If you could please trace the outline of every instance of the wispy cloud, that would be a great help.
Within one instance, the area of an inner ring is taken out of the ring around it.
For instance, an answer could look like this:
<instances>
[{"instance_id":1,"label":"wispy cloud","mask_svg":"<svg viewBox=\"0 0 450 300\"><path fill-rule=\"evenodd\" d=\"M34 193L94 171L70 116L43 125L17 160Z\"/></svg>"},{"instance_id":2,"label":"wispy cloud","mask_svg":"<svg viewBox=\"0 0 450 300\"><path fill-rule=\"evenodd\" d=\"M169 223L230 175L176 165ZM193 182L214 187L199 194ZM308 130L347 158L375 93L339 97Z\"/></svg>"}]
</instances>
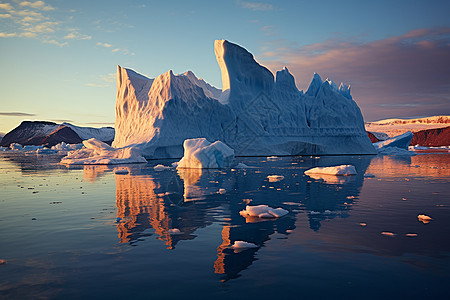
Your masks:
<instances>
[{"instance_id":1,"label":"wispy cloud","mask_svg":"<svg viewBox=\"0 0 450 300\"><path fill-rule=\"evenodd\" d=\"M35 116L37 115L32 113L16 112L0 112L0 115L3 116L19 117L28 116Z\"/></svg>"},{"instance_id":2,"label":"wispy cloud","mask_svg":"<svg viewBox=\"0 0 450 300\"><path fill-rule=\"evenodd\" d=\"M12 16L12 15L8 13L6 14L0 14L0 18L4 19L9 18L13 17Z\"/></svg>"},{"instance_id":3,"label":"wispy cloud","mask_svg":"<svg viewBox=\"0 0 450 300\"><path fill-rule=\"evenodd\" d=\"M55 9L51 6L44 3L46 2L40 1L31 2L29 1L24 1L19 3L20 6L24 6L45 11L50 11Z\"/></svg>"},{"instance_id":4,"label":"wispy cloud","mask_svg":"<svg viewBox=\"0 0 450 300\"><path fill-rule=\"evenodd\" d=\"M9 38L17 36L17 33L8 33L0 32L0 37L3 38Z\"/></svg>"},{"instance_id":5,"label":"wispy cloud","mask_svg":"<svg viewBox=\"0 0 450 300\"><path fill-rule=\"evenodd\" d=\"M90 83L85 84L90 87L101 88L109 87L112 85L106 84L102 84Z\"/></svg>"},{"instance_id":6,"label":"wispy cloud","mask_svg":"<svg viewBox=\"0 0 450 300\"><path fill-rule=\"evenodd\" d=\"M332 79L336 81L344 81L352 85L352 94L360 106L366 119L371 120L394 116L410 116L440 114L445 113L450 115L450 71L450 28L421 29L409 32L403 35L370 42L362 42L357 39L334 39L311 45L300 47L278 41L274 42L270 50L262 54L262 61L273 70L278 69L286 65L296 78L297 86L301 89L306 89L314 72L318 72L322 77Z\"/></svg>"},{"instance_id":7,"label":"wispy cloud","mask_svg":"<svg viewBox=\"0 0 450 300\"><path fill-rule=\"evenodd\" d=\"M71 32L64 36L64 39L77 40L91 40L92 38L92 36L79 33L79 32L75 30Z\"/></svg>"},{"instance_id":8,"label":"wispy cloud","mask_svg":"<svg viewBox=\"0 0 450 300\"><path fill-rule=\"evenodd\" d=\"M112 47L112 45L107 43L97 42L96 45L99 46L103 47L108 48Z\"/></svg>"},{"instance_id":9,"label":"wispy cloud","mask_svg":"<svg viewBox=\"0 0 450 300\"><path fill-rule=\"evenodd\" d=\"M43 41L48 44L52 44L57 46L59 47L63 47L68 45L68 42L61 42L51 39L52 40Z\"/></svg>"},{"instance_id":10,"label":"wispy cloud","mask_svg":"<svg viewBox=\"0 0 450 300\"><path fill-rule=\"evenodd\" d=\"M275 9L273 5L271 4L260 2L253 2L242 1L238 3L241 5L240 6L244 8L253 10L254 11L270 11Z\"/></svg>"},{"instance_id":11,"label":"wispy cloud","mask_svg":"<svg viewBox=\"0 0 450 300\"><path fill-rule=\"evenodd\" d=\"M14 10L14 7L9 3L0 3L0 9L8 11L10 11Z\"/></svg>"}]
</instances>

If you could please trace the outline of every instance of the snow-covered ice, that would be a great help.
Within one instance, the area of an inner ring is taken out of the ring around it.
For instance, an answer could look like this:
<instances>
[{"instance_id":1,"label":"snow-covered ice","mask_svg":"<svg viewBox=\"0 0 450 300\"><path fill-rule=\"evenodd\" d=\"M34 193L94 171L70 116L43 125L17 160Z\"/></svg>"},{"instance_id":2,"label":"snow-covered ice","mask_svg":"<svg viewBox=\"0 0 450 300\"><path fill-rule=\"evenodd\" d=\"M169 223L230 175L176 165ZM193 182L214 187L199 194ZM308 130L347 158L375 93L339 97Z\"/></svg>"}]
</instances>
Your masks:
<instances>
[{"instance_id":1,"label":"snow-covered ice","mask_svg":"<svg viewBox=\"0 0 450 300\"><path fill-rule=\"evenodd\" d=\"M252 243L247 242L243 241L235 241L234 244L229 247L229 248L234 249L242 249L257 248L258 246Z\"/></svg>"},{"instance_id":2,"label":"snow-covered ice","mask_svg":"<svg viewBox=\"0 0 450 300\"><path fill-rule=\"evenodd\" d=\"M281 208L273 208L266 205L262 205L252 206L247 205L245 210L240 211L240 215L244 217L248 217L267 218L276 218L281 217L289 213L288 212L288 211Z\"/></svg>"},{"instance_id":3,"label":"snow-covered ice","mask_svg":"<svg viewBox=\"0 0 450 300\"><path fill-rule=\"evenodd\" d=\"M334 175L342 176L355 175L357 174L355 167L352 165L338 165L340 166L320 167L316 167L308 170L304 172L304 174L309 175L315 174Z\"/></svg>"},{"instance_id":4,"label":"snow-covered ice","mask_svg":"<svg viewBox=\"0 0 450 300\"><path fill-rule=\"evenodd\" d=\"M128 147L116 149L94 138L83 141L84 148L69 152L61 161L62 164L71 165L75 165L106 164L117 164L140 163L147 163L146 159L141 155L139 149L132 147Z\"/></svg>"},{"instance_id":5,"label":"snow-covered ice","mask_svg":"<svg viewBox=\"0 0 450 300\"><path fill-rule=\"evenodd\" d=\"M276 182L280 181L284 179L284 176L280 175L268 175L267 177L269 180L269 182Z\"/></svg>"},{"instance_id":6,"label":"snow-covered ice","mask_svg":"<svg viewBox=\"0 0 450 300\"><path fill-rule=\"evenodd\" d=\"M232 165L234 158L234 150L229 147L221 141L218 141L211 143L204 138L198 138L194 139L188 139L183 142L184 150L184 156L179 162L177 168L224 168L229 167Z\"/></svg>"},{"instance_id":7,"label":"snow-covered ice","mask_svg":"<svg viewBox=\"0 0 450 300\"><path fill-rule=\"evenodd\" d=\"M117 87L116 114L114 147L136 146L142 150L142 154L148 158L175 158L183 156L183 142L187 139L203 137L211 141L220 140L234 149L236 155L248 156L255 155L267 156L276 155L329 154L376 154L365 131L362 115L358 106L350 94L350 87L343 84L339 86L330 80L323 80L316 73L306 93L297 89L294 78L286 67L276 73L275 78L269 70L255 61L252 54L242 47L224 40L217 40L214 45L216 58L222 73L222 92L197 77L191 72L176 75L169 71L152 80L129 69L118 66L117 75Z\"/></svg>"},{"instance_id":8,"label":"snow-covered ice","mask_svg":"<svg viewBox=\"0 0 450 300\"><path fill-rule=\"evenodd\" d=\"M165 166L161 164L157 164L159 165L154 166L154 170L159 172L162 171L166 170L171 169L171 167Z\"/></svg>"}]
</instances>

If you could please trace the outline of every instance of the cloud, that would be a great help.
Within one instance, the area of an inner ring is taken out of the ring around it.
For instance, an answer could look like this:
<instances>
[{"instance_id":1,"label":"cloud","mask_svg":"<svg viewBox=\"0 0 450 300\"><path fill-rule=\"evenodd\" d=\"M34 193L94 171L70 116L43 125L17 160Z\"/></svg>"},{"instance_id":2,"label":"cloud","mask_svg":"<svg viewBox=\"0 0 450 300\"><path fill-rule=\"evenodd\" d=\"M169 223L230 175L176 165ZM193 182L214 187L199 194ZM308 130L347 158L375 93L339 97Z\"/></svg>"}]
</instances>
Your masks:
<instances>
[{"instance_id":1,"label":"cloud","mask_svg":"<svg viewBox=\"0 0 450 300\"><path fill-rule=\"evenodd\" d=\"M8 38L17 36L17 33L6 33L0 32L0 37L3 38Z\"/></svg>"},{"instance_id":2,"label":"cloud","mask_svg":"<svg viewBox=\"0 0 450 300\"><path fill-rule=\"evenodd\" d=\"M3 116L19 117L28 116L36 116L36 114L19 112L0 112L0 115Z\"/></svg>"},{"instance_id":3,"label":"cloud","mask_svg":"<svg viewBox=\"0 0 450 300\"><path fill-rule=\"evenodd\" d=\"M101 76L101 79L106 82L115 82L116 80L116 78L117 74L115 73L110 73L105 76Z\"/></svg>"},{"instance_id":4,"label":"cloud","mask_svg":"<svg viewBox=\"0 0 450 300\"><path fill-rule=\"evenodd\" d=\"M65 37L64 35L64 39L81 40L88 40L92 39L92 36L88 35L85 35L80 33L76 31L75 31L68 33Z\"/></svg>"},{"instance_id":5,"label":"cloud","mask_svg":"<svg viewBox=\"0 0 450 300\"><path fill-rule=\"evenodd\" d=\"M370 42L362 42L357 39L334 39L315 44L300 47L278 41L273 43L277 48L272 47L270 51L262 54L262 60L270 69L281 69L285 64L293 74L299 89L306 89L315 71L319 73L324 79L328 77L337 82L343 81L352 85L352 94L361 108L367 121L389 117L407 117L442 114L450 114L450 43L450 27L414 30L403 35Z\"/></svg>"},{"instance_id":6,"label":"cloud","mask_svg":"<svg viewBox=\"0 0 450 300\"><path fill-rule=\"evenodd\" d=\"M0 19L11 18L12 16L12 15L8 13L9 14L0 14Z\"/></svg>"},{"instance_id":7,"label":"cloud","mask_svg":"<svg viewBox=\"0 0 450 300\"><path fill-rule=\"evenodd\" d=\"M107 48L113 47L111 46L113 45L106 43L97 42L96 45Z\"/></svg>"},{"instance_id":8,"label":"cloud","mask_svg":"<svg viewBox=\"0 0 450 300\"><path fill-rule=\"evenodd\" d=\"M274 10L274 8L272 4L270 4L259 2L249 2L243 1L241 2L240 3L241 7L255 11L269 11Z\"/></svg>"},{"instance_id":9,"label":"cloud","mask_svg":"<svg viewBox=\"0 0 450 300\"><path fill-rule=\"evenodd\" d=\"M31 7L32 8L41 10L46 11L54 10L54 8L52 6L44 4L46 3L42 1L29 2L31 1L24 1L19 4L21 6Z\"/></svg>"},{"instance_id":10,"label":"cloud","mask_svg":"<svg viewBox=\"0 0 450 300\"><path fill-rule=\"evenodd\" d=\"M56 28L54 27L58 26L59 23L57 22L48 21L29 27L25 28L25 31L29 32L42 33L51 33L55 32Z\"/></svg>"},{"instance_id":11,"label":"cloud","mask_svg":"<svg viewBox=\"0 0 450 300\"><path fill-rule=\"evenodd\" d=\"M14 10L13 6L9 3L0 3L0 9L1 9L5 10L10 11Z\"/></svg>"},{"instance_id":12,"label":"cloud","mask_svg":"<svg viewBox=\"0 0 450 300\"><path fill-rule=\"evenodd\" d=\"M44 43L51 44L55 45L59 47L63 47L68 45L68 42L59 42L53 39L45 41L44 42Z\"/></svg>"}]
</instances>

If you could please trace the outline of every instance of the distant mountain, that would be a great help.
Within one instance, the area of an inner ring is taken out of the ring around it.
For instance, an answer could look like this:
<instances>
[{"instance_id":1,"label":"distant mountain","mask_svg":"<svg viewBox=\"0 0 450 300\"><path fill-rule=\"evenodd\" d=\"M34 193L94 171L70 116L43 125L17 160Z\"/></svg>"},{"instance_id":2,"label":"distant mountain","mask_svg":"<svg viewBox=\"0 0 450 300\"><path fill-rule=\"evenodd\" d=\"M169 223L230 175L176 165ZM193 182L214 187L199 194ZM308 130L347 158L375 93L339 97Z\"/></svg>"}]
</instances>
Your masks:
<instances>
[{"instance_id":1,"label":"distant mountain","mask_svg":"<svg viewBox=\"0 0 450 300\"><path fill-rule=\"evenodd\" d=\"M450 126L450 115L439 115L430 117L411 119L387 119L374 122L365 122L365 127L366 131L373 132L377 137L377 133L386 133L390 138L404 133L410 131L414 133L419 131L446 127Z\"/></svg>"},{"instance_id":2,"label":"distant mountain","mask_svg":"<svg viewBox=\"0 0 450 300\"><path fill-rule=\"evenodd\" d=\"M417 145L431 147L447 146L450 145L450 125L449 127L433 129L419 131L414 133L414 136L411 142L411 145Z\"/></svg>"},{"instance_id":3,"label":"distant mountain","mask_svg":"<svg viewBox=\"0 0 450 300\"><path fill-rule=\"evenodd\" d=\"M18 143L22 145L43 145L52 146L62 142L73 144L80 143L84 140L92 138L95 138L110 144L114 138L115 133L114 128L110 127L96 128L75 126L68 123L57 124L57 123L42 121L23 121L19 126L6 134L0 142L0 146L8 147L12 143Z\"/></svg>"}]
</instances>

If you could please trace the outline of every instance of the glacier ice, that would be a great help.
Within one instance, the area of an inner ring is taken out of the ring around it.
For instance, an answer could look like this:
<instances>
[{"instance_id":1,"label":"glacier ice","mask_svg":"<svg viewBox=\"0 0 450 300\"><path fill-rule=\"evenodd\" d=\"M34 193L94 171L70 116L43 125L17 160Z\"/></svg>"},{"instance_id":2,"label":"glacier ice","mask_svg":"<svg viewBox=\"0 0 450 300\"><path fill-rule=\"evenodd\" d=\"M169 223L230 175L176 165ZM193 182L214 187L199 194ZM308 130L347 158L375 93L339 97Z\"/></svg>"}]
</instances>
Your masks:
<instances>
[{"instance_id":1,"label":"glacier ice","mask_svg":"<svg viewBox=\"0 0 450 300\"><path fill-rule=\"evenodd\" d=\"M229 147L220 141L218 141L211 143L204 138L199 138L195 139L188 139L183 142L184 150L184 156L178 163L177 168L222 168L229 167L232 165L234 158L234 150Z\"/></svg>"},{"instance_id":2,"label":"glacier ice","mask_svg":"<svg viewBox=\"0 0 450 300\"><path fill-rule=\"evenodd\" d=\"M373 143L373 146L379 151L383 148L391 147L395 147L403 149L408 150L408 146L409 146L413 137L413 132L409 131L402 134L386 140L375 143Z\"/></svg>"},{"instance_id":3,"label":"glacier ice","mask_svg":"<svg viewBox=\"0 0 450 300\"><path fill-rule=\"evenodd\" d=\"M77 150L71 151L61 160L61 164L72 165L81 165L104 164L116 164L139 163L147 163L146 159L140 155L140 149L133 147L129 147L116 149L94 138L83 141L84 148Z\"/></svg>"},{"instance_id":4,"label":"glacier ice","mask_svg":"<svg viewBox=\"0 0 450 300\"><path fill-rule=\"evenodd\" d=\"M252 156L334 154L377 154L365 132L363 118L358 106L351 96L349 86L342 84L338 87L332 80L324 80L316 73L306 93L297 89L294 78L286 67L276 72L275 76L266 68L257 63L252 54L240 46L224 40L216 40L214 46L216 58L222 73L222 90L216 89L189 71L183 74L175 75L171 70L151 80L132 70L117 66L117 85L115 135L113 146L119 148L129 146L138 147L146 158L178 158L183 156L183 142L187 139L203 137L211 141L219 140L231 147L237 156Z\"/></svg>"}]
</instances>

